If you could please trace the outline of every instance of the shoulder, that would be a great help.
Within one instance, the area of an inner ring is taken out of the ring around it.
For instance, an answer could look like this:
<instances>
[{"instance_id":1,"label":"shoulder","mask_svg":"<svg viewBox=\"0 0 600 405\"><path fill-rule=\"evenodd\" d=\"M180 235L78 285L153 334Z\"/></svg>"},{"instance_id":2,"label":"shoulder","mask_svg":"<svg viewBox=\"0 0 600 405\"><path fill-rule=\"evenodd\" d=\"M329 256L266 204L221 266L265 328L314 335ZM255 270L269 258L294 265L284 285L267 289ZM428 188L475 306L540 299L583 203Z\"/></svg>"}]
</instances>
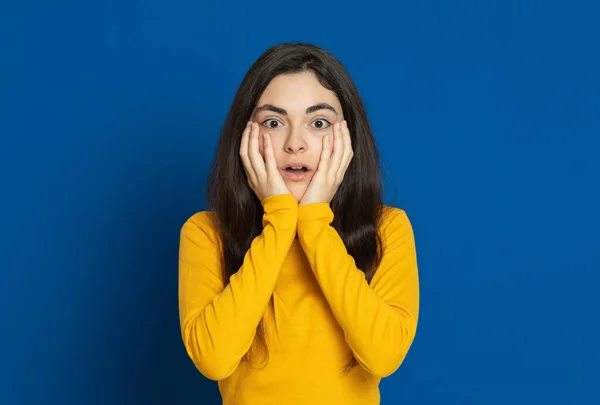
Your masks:
<instances>
[{"instance_id":1,"label":"shoulder","mask_svg":"<svg viewBox=\"0 0 600 405\"><path fill-rule=\"evenodd\" d=\"M404 209L397 207L388 205L384 205L382 209L381 216L381 228L384 229L401 225L411 224L406 212Z\"/></svg>"},{"instance_id":2,"label":"shoulder","mask_svg":"<svg viewBox=\"0 0 600 405\"><path fill-rule=\"evenodd\" d=\"M408 236L412 237L413 233L412 225L407 213L404 209L394 206L384 205L382 209L380 225L380 232L384 242L389 239Z\"/></svg>"},{"instance_id":3,"label":"shoulder","mask_svg":"<svg viewBox=\"0 0 600 405\"><path fill-rule=\"evenodd\" d=\"M218 245L217 218L216 212L210 211L201 211L195 213L185 221L180 230L180 236L182 241L187 240L199 242L209 242L214 245Z\"/></svg>"},{"instance_id":4,"label":"shoulder","mask_svg":"<svg viewBox=\"0 0 600 405\"><path fill-rule=\"evenodd\" d=\"M185 221L181 228L179 246L179 271L182 277L192 277L190 278L182 278L182 282L189 283L213 283L214 288L221 288L223 280L222 275L221 248L215 225L215 214L208 211L202 211L194 214Z\"/></svg>"}]
</instances>

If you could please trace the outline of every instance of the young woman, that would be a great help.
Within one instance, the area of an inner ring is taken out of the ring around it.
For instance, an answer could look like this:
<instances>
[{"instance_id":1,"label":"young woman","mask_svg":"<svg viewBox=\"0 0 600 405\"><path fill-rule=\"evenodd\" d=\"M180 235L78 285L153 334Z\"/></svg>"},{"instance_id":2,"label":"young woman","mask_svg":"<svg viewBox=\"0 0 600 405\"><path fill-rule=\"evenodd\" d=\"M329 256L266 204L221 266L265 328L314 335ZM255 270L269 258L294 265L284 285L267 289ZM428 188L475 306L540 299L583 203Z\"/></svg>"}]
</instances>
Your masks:
<instances>
[{"instance_id":1,"label":"young woman","mask_svg":"<svg viewBox=\"0 0 600 405\"><path fill-rule=\"evenodd\" d=\"M188 354L203 376L217 381L225 405L294 404L379 404L379 379L393 373L404 359L415 336L419 310L419 286L414 236L407 214L401 209L384 205L376 144L358 91L342 64L326 51L307 43L285 43L267 50L248 71L239 88L225 122L207 185L207 194L210 210L194 214L181 228L179 271L179 301L182 336Z\"/></svg>"}]
</instances>

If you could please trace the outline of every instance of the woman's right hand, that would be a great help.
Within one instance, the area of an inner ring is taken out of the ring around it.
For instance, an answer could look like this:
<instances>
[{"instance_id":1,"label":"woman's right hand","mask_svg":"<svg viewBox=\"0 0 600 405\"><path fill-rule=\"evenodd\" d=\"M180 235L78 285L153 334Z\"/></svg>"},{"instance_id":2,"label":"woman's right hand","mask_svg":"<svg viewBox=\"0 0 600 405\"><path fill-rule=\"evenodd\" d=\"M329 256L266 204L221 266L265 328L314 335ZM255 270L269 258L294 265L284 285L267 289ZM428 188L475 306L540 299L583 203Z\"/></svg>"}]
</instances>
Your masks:
<instances>
[{"instance_id":1,"label":"woman's right hand","mask_svg":"<svg viewBox=\"0 0 600 405\"><path fill-rule=\"evenodd\" d=\"M259 140L260 132L258 123L248 122L242 136L239 154L243 164L250 187L261 201L270 196L290 193L277 166L271 141L270 134L263 133L264 159L260 153L259 148Z\"/></svg>"}]
</instances>

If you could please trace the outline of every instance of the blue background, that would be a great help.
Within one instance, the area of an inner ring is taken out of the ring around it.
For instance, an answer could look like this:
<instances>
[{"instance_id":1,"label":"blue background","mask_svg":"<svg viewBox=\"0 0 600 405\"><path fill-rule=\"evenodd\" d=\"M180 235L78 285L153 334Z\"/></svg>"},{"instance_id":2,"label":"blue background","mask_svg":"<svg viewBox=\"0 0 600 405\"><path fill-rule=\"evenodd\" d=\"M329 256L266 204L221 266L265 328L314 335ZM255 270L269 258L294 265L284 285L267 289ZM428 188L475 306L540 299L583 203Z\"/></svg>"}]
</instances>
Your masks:
<instances>
[{"instance_id":1,"label":"blue background","mask_svg":"<svg viewBox=\"0 0 600 405\"><path fill-rule=\"evenodd\" d=\"M110 1L3 2L0 8L0 165L2 222L0 289L0 404L218 404L216 384L201 377L187 357L180 337L177 308L177 258L180 226L195 212L206 208L203 189L219 130L234 93L245 72L264 49L283 41L309 41L328 49L346 65L363 95L390 179L386 176L386 202L406 209L415 229L421 277L422 311L416 340L402 368L381 383L382 404L598 404L599 348L597 285L600 279L599 195L600 114L599 7L581 1L440 1L347 3L343 2L278 2Z\"/></svg>"}]
</instances>

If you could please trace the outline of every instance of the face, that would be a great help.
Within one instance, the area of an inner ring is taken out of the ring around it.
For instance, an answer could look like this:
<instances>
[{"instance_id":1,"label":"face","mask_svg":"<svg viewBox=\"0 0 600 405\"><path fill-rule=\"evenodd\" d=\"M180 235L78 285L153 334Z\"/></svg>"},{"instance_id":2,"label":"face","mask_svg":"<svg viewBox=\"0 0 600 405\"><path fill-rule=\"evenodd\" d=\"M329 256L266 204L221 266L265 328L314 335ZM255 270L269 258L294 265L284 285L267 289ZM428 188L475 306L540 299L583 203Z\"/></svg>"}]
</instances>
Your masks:
<instances>
[{"instance_id":1,"label":"face","mask_svg":"<svg viewBox=\"0 0 600 405\"><path fill-rule=\"evenodd\" d=\"M276 162L279 169L288 188L295 198L300 201L318 166L324 135L333 133L333 124L344 119L342 109L339 101L335 94L321 85L313 72L303 72L277 76L269 84L260 98L253 113L251 120L258 123L261 129L261 133L268 132L271 136ZM286 169L291 165L296 166L306 166L309 170L304 174L295 174ZM259 149L264 159L264 147L260 136Z\"/></svg>"}]
</instances>

